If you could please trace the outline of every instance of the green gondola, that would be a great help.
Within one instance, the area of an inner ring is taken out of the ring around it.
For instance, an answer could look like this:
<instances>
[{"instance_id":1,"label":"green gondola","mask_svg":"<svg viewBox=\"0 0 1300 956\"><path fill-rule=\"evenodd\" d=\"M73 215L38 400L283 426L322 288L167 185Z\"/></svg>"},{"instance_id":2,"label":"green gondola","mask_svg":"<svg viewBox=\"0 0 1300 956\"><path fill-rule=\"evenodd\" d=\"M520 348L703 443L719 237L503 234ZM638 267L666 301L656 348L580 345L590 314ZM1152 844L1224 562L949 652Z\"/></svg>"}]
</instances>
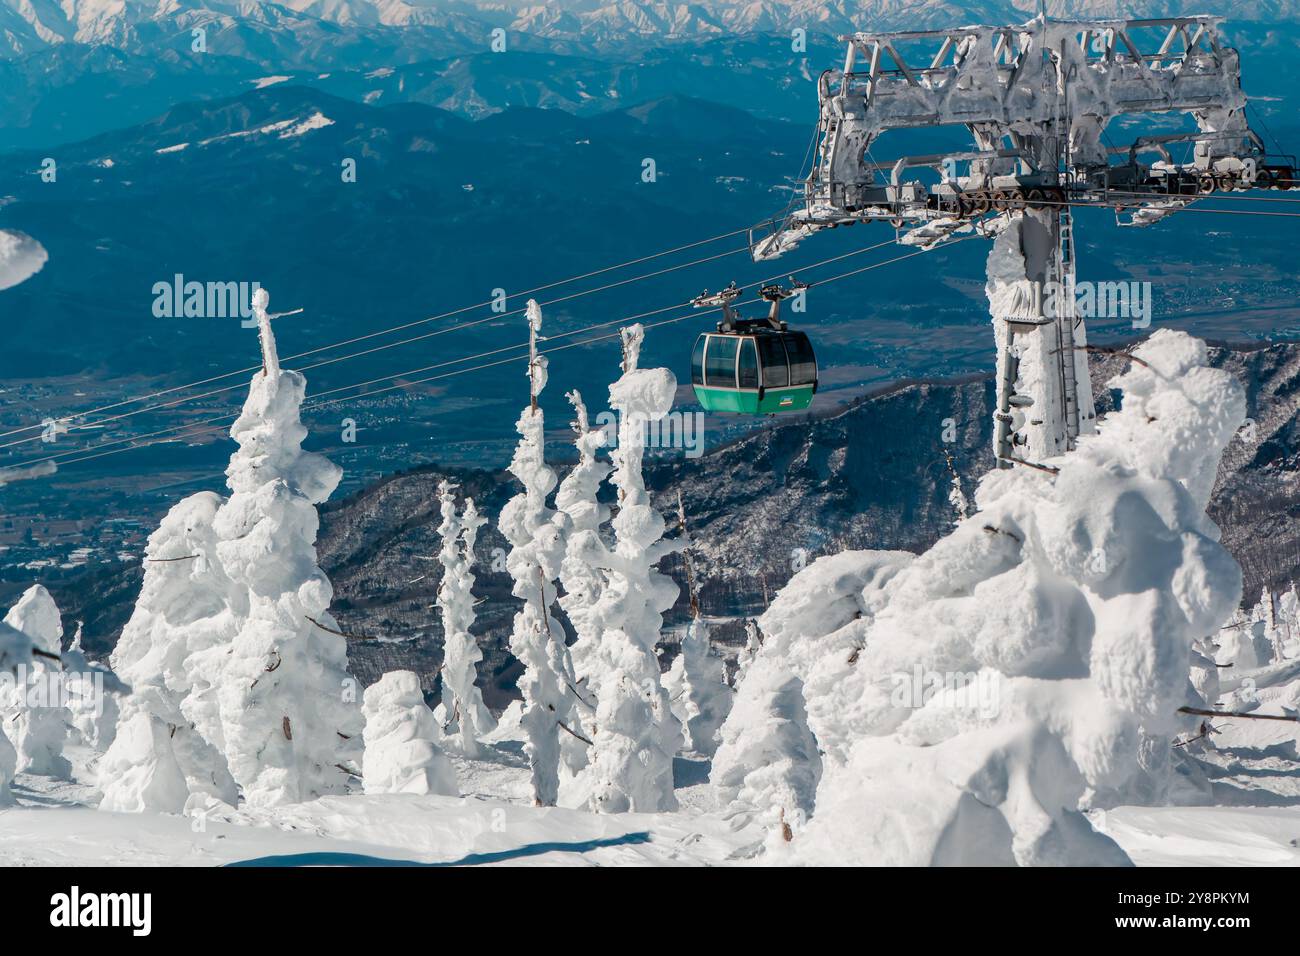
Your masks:
<instances>
[{"instance_id":1,"label":"green gondola","mask_svg":"<svg viewBox=\"0 0 1300 956\"><path fill-rule=\"evenodd\" d=\"M817 363L812 345L805 333L791 330L779 318L779 302L794 293L779 286L765 286L760 294L772 304L769 317L750 321L738 317L731 308L731 301L741 293L734 284L716 294L705 293L693 301L696 306L721 306L725 317L715 332L701 333L693 349L691 369L693 390L698 402L706 411L753 415L766 415L808 409L817 388Z\"/></svg>"}]
</instances>

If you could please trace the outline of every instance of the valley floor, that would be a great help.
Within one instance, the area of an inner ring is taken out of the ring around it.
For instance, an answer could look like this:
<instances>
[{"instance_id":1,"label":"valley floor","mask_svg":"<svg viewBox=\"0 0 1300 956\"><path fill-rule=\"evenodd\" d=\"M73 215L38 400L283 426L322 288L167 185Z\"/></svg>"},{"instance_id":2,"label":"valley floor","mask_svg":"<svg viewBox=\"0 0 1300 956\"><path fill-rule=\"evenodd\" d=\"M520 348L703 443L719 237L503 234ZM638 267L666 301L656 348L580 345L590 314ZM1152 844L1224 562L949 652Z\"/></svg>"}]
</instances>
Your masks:
<instances>
[{"instance_id":1,"label":"valley floor","mask_svg":"<svg viewBox=\"0 0 1300 956\"><path fill-rule=\"evenodd\" d=\"M393 795L332 797L272 811L242 810L201 820L169 815L108 813L95 810L94 753L70 748L76 780L64 783L20 774L14 785L18 805L0 811L0 866L85 866L340 865L425 866L472 865L728 865L755 859L764 835L744 814L723 813L713 802L705 761L680 758L677 763L679 810L669 814L598 815L581 810L530 806L527 766L517 741L503 741L484 760L453 759L464 795L460 798ZM1300 765L1295 761L1294 732L1285 740L1225 733L1218 750L1204 755L1220 807L1125 807L1091 814L1092 823L1115 838L1139 866L1300 865Z\"/></svg>"}]
</instances>

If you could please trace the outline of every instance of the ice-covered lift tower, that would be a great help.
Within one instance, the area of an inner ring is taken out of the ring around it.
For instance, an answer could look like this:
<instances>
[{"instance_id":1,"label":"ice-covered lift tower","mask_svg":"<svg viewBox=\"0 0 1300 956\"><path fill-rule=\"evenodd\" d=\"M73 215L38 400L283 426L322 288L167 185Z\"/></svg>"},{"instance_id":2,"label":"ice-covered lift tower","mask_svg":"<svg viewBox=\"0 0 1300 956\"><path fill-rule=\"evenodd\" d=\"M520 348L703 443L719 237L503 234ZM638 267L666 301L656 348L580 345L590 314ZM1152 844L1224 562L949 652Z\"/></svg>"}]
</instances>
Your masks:
<instances>
[{"instance_id":1,"label":"ice-covered lift tower","mask_svg":"<svg viewBox=\"0 0 1300 956\"><path fill-rule=\"evenodd\" d=\"M950 30L854 34L848 38L845 66L821 75L818 147L801 203L775 231L753 244L755 259L775 258L815 231L881 218L902 231L900 242L928 248L975 229L996 241L988 263L988 291L999 351L995 451L999 467L1040 460L1070 450L1078 435L1093 430L1095 416L1086 358L1086 328L1073 311L1073 295L1051 296L1052 289L1073 289L1072 206L1114 207L1120 225L1147 226L1214 191L1290 187L1295 160L1273 160L1247 124L1237 51L1220 42L1218 17L1198 16L1143 20L1052 20L1041 14L1022 26L966 26ZM970 150L876 162L871 152L881 134L890 130L964 124L974 139ZM1145 136L1111 147L1105 129L1117 116L1188 113L1197 127L1189 132ZM1186 156L1175 162L1171 146Z\"/></svg>"}]
</instances>

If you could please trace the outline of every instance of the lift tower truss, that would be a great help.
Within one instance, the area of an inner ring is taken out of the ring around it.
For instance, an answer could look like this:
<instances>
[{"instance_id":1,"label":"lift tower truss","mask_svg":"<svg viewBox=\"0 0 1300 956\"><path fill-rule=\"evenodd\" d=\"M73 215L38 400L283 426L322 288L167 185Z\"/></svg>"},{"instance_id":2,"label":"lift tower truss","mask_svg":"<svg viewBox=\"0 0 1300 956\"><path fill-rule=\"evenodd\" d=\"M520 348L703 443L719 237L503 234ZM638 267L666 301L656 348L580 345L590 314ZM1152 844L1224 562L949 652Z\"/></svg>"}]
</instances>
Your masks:
<instances>
[{"instance_id":1,"label":"lift tower truss","mask_svg":"<svg viewBox=\"0 0 1300 956\"><path fill-rule=\"evenodd\" d=\"M1074 314L1074 244L1072 207L1113 207L1119 225L1148 226L1213 192L1290 187L1296 174L1294 157L1272 157L1247 124L1238 53L1220 40L1218 16L1138 20L1051 20L1042 15L1021 26L975 26L946 30L848 35L844 68L823 73L818 82L820 117L814 165L803 183L803 198L772 233L751 242L755 259L775 258L819 230L881 219L902 231L899 241L927 249L976 229L996 242L989 259L987 287L998 349L995 455L1000 468L1061 454L1095 426L1083 318ZM969 150L875 162L871 149L885 131L964 125L974 142ZM1108 146L1109 121L1134 114L1189 115L1186 132L1138 137L1122 147ZM1184 161L1175 161L1170 149L1181 144Z\"/></svg>"}]
</instances>

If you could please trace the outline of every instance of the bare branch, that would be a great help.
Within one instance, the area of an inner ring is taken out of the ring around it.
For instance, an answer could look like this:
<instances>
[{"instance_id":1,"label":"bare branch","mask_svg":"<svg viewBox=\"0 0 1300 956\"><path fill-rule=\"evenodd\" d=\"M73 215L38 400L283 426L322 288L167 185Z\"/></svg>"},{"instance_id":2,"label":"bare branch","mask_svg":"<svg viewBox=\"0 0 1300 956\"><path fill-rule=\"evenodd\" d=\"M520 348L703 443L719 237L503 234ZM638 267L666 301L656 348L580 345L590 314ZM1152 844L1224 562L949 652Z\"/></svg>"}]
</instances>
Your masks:
<instances>
[{"instance_id":1,"label":"bare branch","mask_svg":"<svg viewBox=\"0 0 1300 956\"><path fill-rule=\"evenodd\" d=\"M1015 457L1008 457L1000 459L1039 470L1052 475L1057 475L1061 471L1057 467L1039 464Z\"/></svg>"},{"instance_id":2,"label":"bare branch","mask_svg":"<svg viewBox=\"0 0 1300 956\"><path fill-rule=\"evenodd\" d=\"M366 636L348 633L328 627L315 619L308 615L303 615L307 620L317 627L325 631L345 638L351 640L367 641L372 639Z\"/></svg>"},{"instance_id":3,"label":"bare branch","mask_svg":"<svg viewBox=\"0 0 1300 956\"><path fill-rule=\"evenodd\" d=\"M1135 363L1152 370L1152 366L1144 360L1120 348L1094 345L1077 345L1072 347L1077 351L1094 352L1106 354L1122 355ZM1053 350L1051 354L1058 354L1063 350L1060 348Z\"/></svg>"},{"instance_id":4,"label":"bare branch","mask_svg":"<svg viewBox=\"0 0 1300 956\"><path fill-rule=\"evenodd\" d=\"M593 741L569 728L563 721L557 719L558 726L576 738L584 742L589 746L594 746Z\"/></svg>"},{"instance_id":5,"label":"bare branch","mask_svg":"<svg viewBox=\"0 0 1300 956\"><path fill-rule=\"evenodd\" d=\"M1226 717L1283 721L1300 723L1300 716L1256 714L1230 711L1217 711L1188 707L1182 707L1178 709L1178 713L1214 717Z\"/></svg>"},{"instance_id":6,"label":"bare branch","mask_svg":"<svg viewBox=\"0 0 1300 956\"><path fill-rule=\"evenodd\" d=\"M577 689L574 684L566 680L566 684L578 700L582 704L594 712L596 708L584 699Z\"/></svg>"}]
</instances>

